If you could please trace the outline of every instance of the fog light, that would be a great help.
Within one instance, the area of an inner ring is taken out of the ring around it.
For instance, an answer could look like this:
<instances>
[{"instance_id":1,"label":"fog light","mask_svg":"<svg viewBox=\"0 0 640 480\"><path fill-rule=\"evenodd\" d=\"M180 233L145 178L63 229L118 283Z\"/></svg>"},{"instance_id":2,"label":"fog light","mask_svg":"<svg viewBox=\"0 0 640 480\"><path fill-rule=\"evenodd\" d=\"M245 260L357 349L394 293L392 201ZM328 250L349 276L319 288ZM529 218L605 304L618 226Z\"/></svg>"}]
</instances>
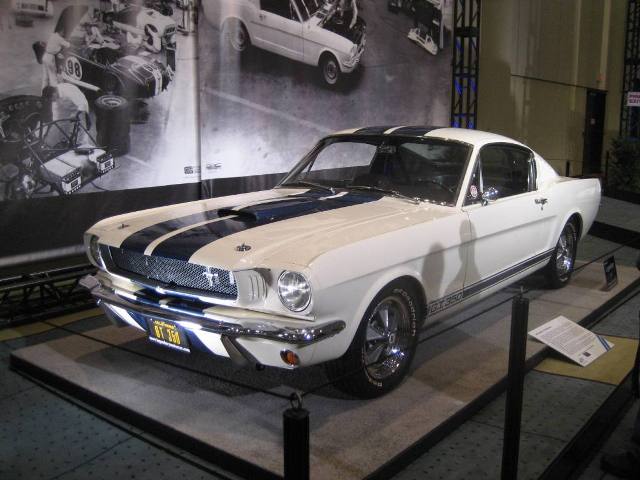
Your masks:
<instances>
[{"instance_id":1,"label":"fog light","mask_svg":"<svg viewBox=\"0 0 640 480\"><path fill-rule=\"evenodd\" d=\"M287 364L291 366L298 366L300 362L300 360L298 356L295 352L288 350L284 350L280 352L280 355L283 361Z\"/></svg>"}]
</instances>

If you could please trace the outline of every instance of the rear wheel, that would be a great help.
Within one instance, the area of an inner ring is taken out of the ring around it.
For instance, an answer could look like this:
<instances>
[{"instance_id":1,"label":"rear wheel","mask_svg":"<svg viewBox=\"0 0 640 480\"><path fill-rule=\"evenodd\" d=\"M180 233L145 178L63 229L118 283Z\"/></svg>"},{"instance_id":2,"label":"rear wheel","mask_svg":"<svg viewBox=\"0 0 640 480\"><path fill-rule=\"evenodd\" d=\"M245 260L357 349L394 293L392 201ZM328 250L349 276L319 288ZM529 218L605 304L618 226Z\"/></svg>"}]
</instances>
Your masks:
<instances>
[{"instance_id":1,"label":"rear wheel","mask_svg":"<svg viewBox=\"0 0 640 480\"><path fill-rule=\"evenodd\" d=\"M246 28L242 22L235 19L231 19L225 23L224 34L231 47L237 52L242 53L246 51L250 45L250 37Z\"/></svg>"},{"instance_id":2,"label":"rear wheel","mask_svg":"<svg viewBox=\"0 0 640 480\"><path fill-rule=\"evenodd\" d=\"M578 234L576 224L571 220L565 224L545 271L548 283L551 288L560 288L565 286L570 280L574 267L575 259L577 251Z\"/></svg>"},{"instance_id":3,"label":"rear wheel","mask_svg":"<svg viewBox=\"0 0 640 480\"><path fill-rule=\"evenodd\" d=\"M363 318L350 347L343 357L326 364L326 369L330 378L336 382L335 386L345 392L360 398L373 398L384 394L395 388L405 377L413 358L417 342L417 329L420 316L419 309L415 294L406 282L398 281L387 286L376 296L368 308Z\"/></svg>"}]
</instances>

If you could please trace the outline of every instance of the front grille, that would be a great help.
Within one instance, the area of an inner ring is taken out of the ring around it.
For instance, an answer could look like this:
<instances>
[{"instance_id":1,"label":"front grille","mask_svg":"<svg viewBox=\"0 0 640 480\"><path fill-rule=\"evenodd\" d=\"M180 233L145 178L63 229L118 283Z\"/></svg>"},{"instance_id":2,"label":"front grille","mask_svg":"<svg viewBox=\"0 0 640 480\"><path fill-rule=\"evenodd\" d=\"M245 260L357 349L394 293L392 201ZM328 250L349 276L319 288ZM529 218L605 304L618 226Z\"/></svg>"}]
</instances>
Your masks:
<instances>
[{"instance_id":1,"label":"front grille","mask_svg":"<svg viewBox=\"0 0 640 480\"><path fill-rule=\"evenodd\" d=\"M118 248L107 247L112 265L119 271L159 282L168 289L174 288L213 293L217 296L229 299L236 299L238 294L237 287L235 280L229 271L213 267L207 267L175 259L146 255Z\"/></svg>"}]
</instances>

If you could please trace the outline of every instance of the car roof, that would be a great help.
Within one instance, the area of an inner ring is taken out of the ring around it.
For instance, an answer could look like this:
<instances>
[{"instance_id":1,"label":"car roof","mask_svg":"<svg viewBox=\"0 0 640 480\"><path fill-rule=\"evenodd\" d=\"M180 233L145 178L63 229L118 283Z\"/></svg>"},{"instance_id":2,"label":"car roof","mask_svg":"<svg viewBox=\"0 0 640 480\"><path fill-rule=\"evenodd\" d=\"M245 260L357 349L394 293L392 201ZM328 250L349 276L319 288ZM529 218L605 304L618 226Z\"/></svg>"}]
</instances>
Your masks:
<instances>
[{"instance_id":1,"label":"car roof","mask_svg":"<svg viewBox=\"0 0 640 480\"><path fill-rule=\"evenodd\" d=\"M428 126L398 126L388 125L386 126L378 126L350 129L337 132L333 135L373 135L377 136L381 135L437 138L463 142L476 146L480 146L489 143L509 143L521 146L526 146L506 136L478 130L448 127Z\"/></svg>"}]
</instances>

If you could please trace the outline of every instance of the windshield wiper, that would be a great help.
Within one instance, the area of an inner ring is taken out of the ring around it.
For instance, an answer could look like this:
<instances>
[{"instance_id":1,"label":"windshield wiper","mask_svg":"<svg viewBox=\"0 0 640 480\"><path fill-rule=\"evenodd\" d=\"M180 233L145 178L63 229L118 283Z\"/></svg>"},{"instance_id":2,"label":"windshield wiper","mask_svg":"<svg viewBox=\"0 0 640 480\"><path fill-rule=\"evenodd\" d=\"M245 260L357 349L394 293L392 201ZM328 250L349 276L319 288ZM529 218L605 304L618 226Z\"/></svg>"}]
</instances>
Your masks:
<instances>
[{"instance_id":1,"label":"windshield wiper","mask_svg":"<svg viewBox=\"0 0 640 480\"><path fill-rule=\"evenodd\" d=\"M387 194L395 197L404 199L410 201L415 204L418 204L425 200L419 197L411 197L404 194L396 190L383 188L374 186L362 185L348 185L344 188L355 190L359 190L374 191Z\"/></svg>"},{"instance_id":2,"label":"windshield wiper","mask_svg":"<svg viewBox=\"0 0 640 480\"><path fill-rule=\"evenodd\" d=\"M300 186L304 186L320 190L325 191L334 195L336 193L334 188L320 184L312 182L306 181L291 181L293 182L288 182L280 184L279 187Z\"/></svg>"}]
</instances>

